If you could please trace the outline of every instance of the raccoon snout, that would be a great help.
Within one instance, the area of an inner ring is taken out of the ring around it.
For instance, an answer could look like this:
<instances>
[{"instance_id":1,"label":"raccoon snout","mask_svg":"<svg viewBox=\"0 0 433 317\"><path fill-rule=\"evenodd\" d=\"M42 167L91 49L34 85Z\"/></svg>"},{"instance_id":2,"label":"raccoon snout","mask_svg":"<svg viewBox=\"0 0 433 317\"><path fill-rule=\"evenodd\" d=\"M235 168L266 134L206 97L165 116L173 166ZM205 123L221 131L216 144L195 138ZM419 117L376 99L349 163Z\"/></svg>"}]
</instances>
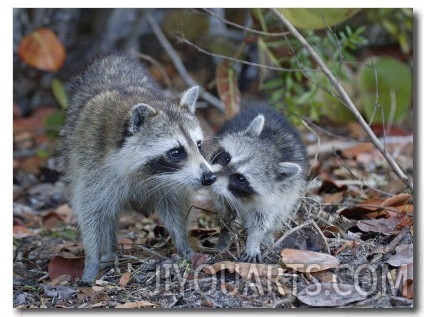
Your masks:
<instances>
[{"instance_id":1,"label":"raccoon snout","mask_svg":"<svg viewBox=\"0 0 433 317\"><path fill-rule=\"evenodd\" d=\"M202 185L206 186L210 186L211 185L215 182L217 178L215 174L211 172L207 172L209 173L204 173L202 177Z\"/></svg>"}]
</instances>

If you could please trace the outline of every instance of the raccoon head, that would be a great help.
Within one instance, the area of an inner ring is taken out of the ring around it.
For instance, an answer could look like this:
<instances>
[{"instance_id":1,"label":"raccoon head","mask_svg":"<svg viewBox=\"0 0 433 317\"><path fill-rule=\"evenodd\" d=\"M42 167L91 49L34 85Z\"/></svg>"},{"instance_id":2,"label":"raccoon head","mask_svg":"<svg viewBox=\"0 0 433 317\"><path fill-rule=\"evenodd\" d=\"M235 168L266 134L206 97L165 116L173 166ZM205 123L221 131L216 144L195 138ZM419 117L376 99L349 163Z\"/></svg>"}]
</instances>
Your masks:
<instances>
[{"instance_id":1,"label":"raccoon head","mask_svg":"<svg viewBox=\"0 0 433 317\"><path fill-rule=\"evenodd\" d=\"M161 179L167 184L185 185L196 188L202 185L210 185L215 179L210 166L201 153L201 144L204 137L198 121L194 114L196 101L198 96L198 87L195 86L183 93L179 98L145 103L138 103L132 107L125 124L126 129L125 138L120 149L109 160L122 172L134 178L151 179L156 180L155 184Z\"/></svg>"},{"instance_id":2,"label":"raccoon head","mask_svg":"<svg viewBox=\"0 0 433 317\"><path fill-rule=\"evenodd\" d=\"M249 201L257 201L258 198L272 195L275 191L282 190L284 186L301 173L301 168L299 164L279 161L278 152L273 143L265 138L261 138L261 134L266 120L262 114L254 118L246 129L239 132L223 134L219 140L218 148L213 154L210 159L211 165L217 178L211 188L217 194L224 197L233 204L241 200L243 204Z\"/></svg>"}]
</instances>

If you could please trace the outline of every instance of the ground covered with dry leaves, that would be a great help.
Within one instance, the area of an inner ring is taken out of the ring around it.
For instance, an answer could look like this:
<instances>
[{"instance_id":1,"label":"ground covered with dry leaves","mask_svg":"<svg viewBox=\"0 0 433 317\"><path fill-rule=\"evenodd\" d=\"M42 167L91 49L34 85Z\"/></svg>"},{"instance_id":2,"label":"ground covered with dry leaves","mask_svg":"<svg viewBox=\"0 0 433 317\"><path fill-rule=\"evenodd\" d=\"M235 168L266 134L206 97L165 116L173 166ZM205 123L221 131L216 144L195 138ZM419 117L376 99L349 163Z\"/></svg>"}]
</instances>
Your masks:
<instances>
[{"instance_id":1,"label":"ground covered with dry leaves","mask_svg":"<svg viewBox=\"0 0 433 317\"><path fill-rule=\"evenodd\" d=\"M37 128L43 118L50 114L50 109L41 108L30 118L22 118L17 114L14 120L14 173L13 302L15 308L145 308L259 308L336 307L413 308L413 250L414 240L412 195L390 169L380 153L369 143L353 142L362 134L356 124L325 134L314 126L301 132L307 145L312 166L310 186L298 211L287 225L286 230L277 236L275 244L265 252L264 263L257 265L239 262L245 239L241 230L227 253L218 253L214 248L219 231L217 216L213 213L206 192L197 193L190 215L190 241L197 253L191 263L179 258L170 238L156 217L147 218L138 214L122 214L118 237L119 267L101 272L94 286L82 285L76 281L82 272L84 259L79 231L52 157L41 155L41 149L48 150L54 141L28 130ZM408 131L395 131L386 138L388 151L396 158L406 174L412 177L413 163L413 136Z\"/></svg>"}]
</instances>

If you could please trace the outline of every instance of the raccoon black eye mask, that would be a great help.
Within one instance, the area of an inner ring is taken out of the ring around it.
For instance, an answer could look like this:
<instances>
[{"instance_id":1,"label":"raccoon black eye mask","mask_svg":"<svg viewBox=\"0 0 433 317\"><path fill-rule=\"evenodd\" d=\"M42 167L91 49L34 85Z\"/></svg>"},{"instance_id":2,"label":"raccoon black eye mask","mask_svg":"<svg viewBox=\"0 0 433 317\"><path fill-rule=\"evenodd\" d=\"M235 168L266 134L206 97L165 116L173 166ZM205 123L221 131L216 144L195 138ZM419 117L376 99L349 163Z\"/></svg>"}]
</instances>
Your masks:
<instances>
[{"instance_id":1,"label":"raccoon black eye mask","mask_svg":"<svg viewBox=\"0 0 433 317\"><path fill-rule=\"evenodd\" d=\"M181 256L190 259L194 252L188 243L186 218L191 205L189 194L191 190L210 185L217 179L201 152L202 131L194 114L199 87L192 87L177 97L167 98L139 62L121 55L112 55L95 61L75 82L71 100L61 138L66 181L70 192L72 209L77 217L82 236L86 256L82 281L88 283L94 281L100 269L111 265L117 261L116 250L116 230L120 211L133 208L146 214L154 211L170 233Z\"/></svg>"},{"instance_id":2,"label":"raccoon black eye mask","mask_svg":"<svg viewBox=\"0 0 433 317\"><path fill-rule=\"evenodd\" d=\"M210 161L217 178L215 182L210 186L216 210L221 217L223 225L216 248L223 249L230 245L231 232L237 232L235 222L239 223L246 229L247 239L243 256L243 260L251 262L262 262L261 249L272 244L273 240L273 233L279 230L283 224L294 212L305 189L307 172L309 168L305 148L298 133L283 116L268 106L258 106L244 109L224 125L216 136L218 143Z\"/></svg>"}]
</instances>

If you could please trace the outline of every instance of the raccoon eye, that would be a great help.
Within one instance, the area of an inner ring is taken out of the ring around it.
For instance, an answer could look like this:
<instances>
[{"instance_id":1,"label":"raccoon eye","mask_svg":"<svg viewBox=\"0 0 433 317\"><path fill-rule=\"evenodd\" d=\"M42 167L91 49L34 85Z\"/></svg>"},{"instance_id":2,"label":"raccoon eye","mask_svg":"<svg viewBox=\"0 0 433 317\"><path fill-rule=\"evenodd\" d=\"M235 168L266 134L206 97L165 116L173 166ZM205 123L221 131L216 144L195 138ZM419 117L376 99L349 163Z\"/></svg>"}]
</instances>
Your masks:
<instances>
[{"instance_id":1,"label":"raccoon eye","mask_svg":"<svg viewBox=\"0 0 433 317\"><path fill-rule=\"evenodd\" d=\"M185 151L183 147L178 147L180 148L176 148L170 149L167 153L168 157L174 161L178 161L183 159L187 156L186 155Z\"/></svg>"},{"instance_id":2,"label":"raccoon eye","mask_svg":"<svg viewBox=\"0 0 433 317\"><path fill-rule=\"evenodd\" d=\"M202 141L197 141L197 146L200 152L202 149Z\"/></svg>"},{"instance_id":3,"label":"raccoon eye","mask_svg":"<svg viewBox=\"0 0 433 317\"><path fill-rule=\"evenodd\" d=\"M227 166L230 162L231 161L231 157L229 153L225 151L220 151L214 158L211 163L212 164L219 164L223 166L223 167Z\"/></svg>"},{"instance_id":4,"label":"raccoon eye","mask_svg":"<svg viewBox=\"0 0 433 317\"><path fill-rule=\"evenodd\" d=\"M237 182L242 184L247 182L246 178L241 174L235 174L235 178Z\"/></svg>"}]
</instances>

